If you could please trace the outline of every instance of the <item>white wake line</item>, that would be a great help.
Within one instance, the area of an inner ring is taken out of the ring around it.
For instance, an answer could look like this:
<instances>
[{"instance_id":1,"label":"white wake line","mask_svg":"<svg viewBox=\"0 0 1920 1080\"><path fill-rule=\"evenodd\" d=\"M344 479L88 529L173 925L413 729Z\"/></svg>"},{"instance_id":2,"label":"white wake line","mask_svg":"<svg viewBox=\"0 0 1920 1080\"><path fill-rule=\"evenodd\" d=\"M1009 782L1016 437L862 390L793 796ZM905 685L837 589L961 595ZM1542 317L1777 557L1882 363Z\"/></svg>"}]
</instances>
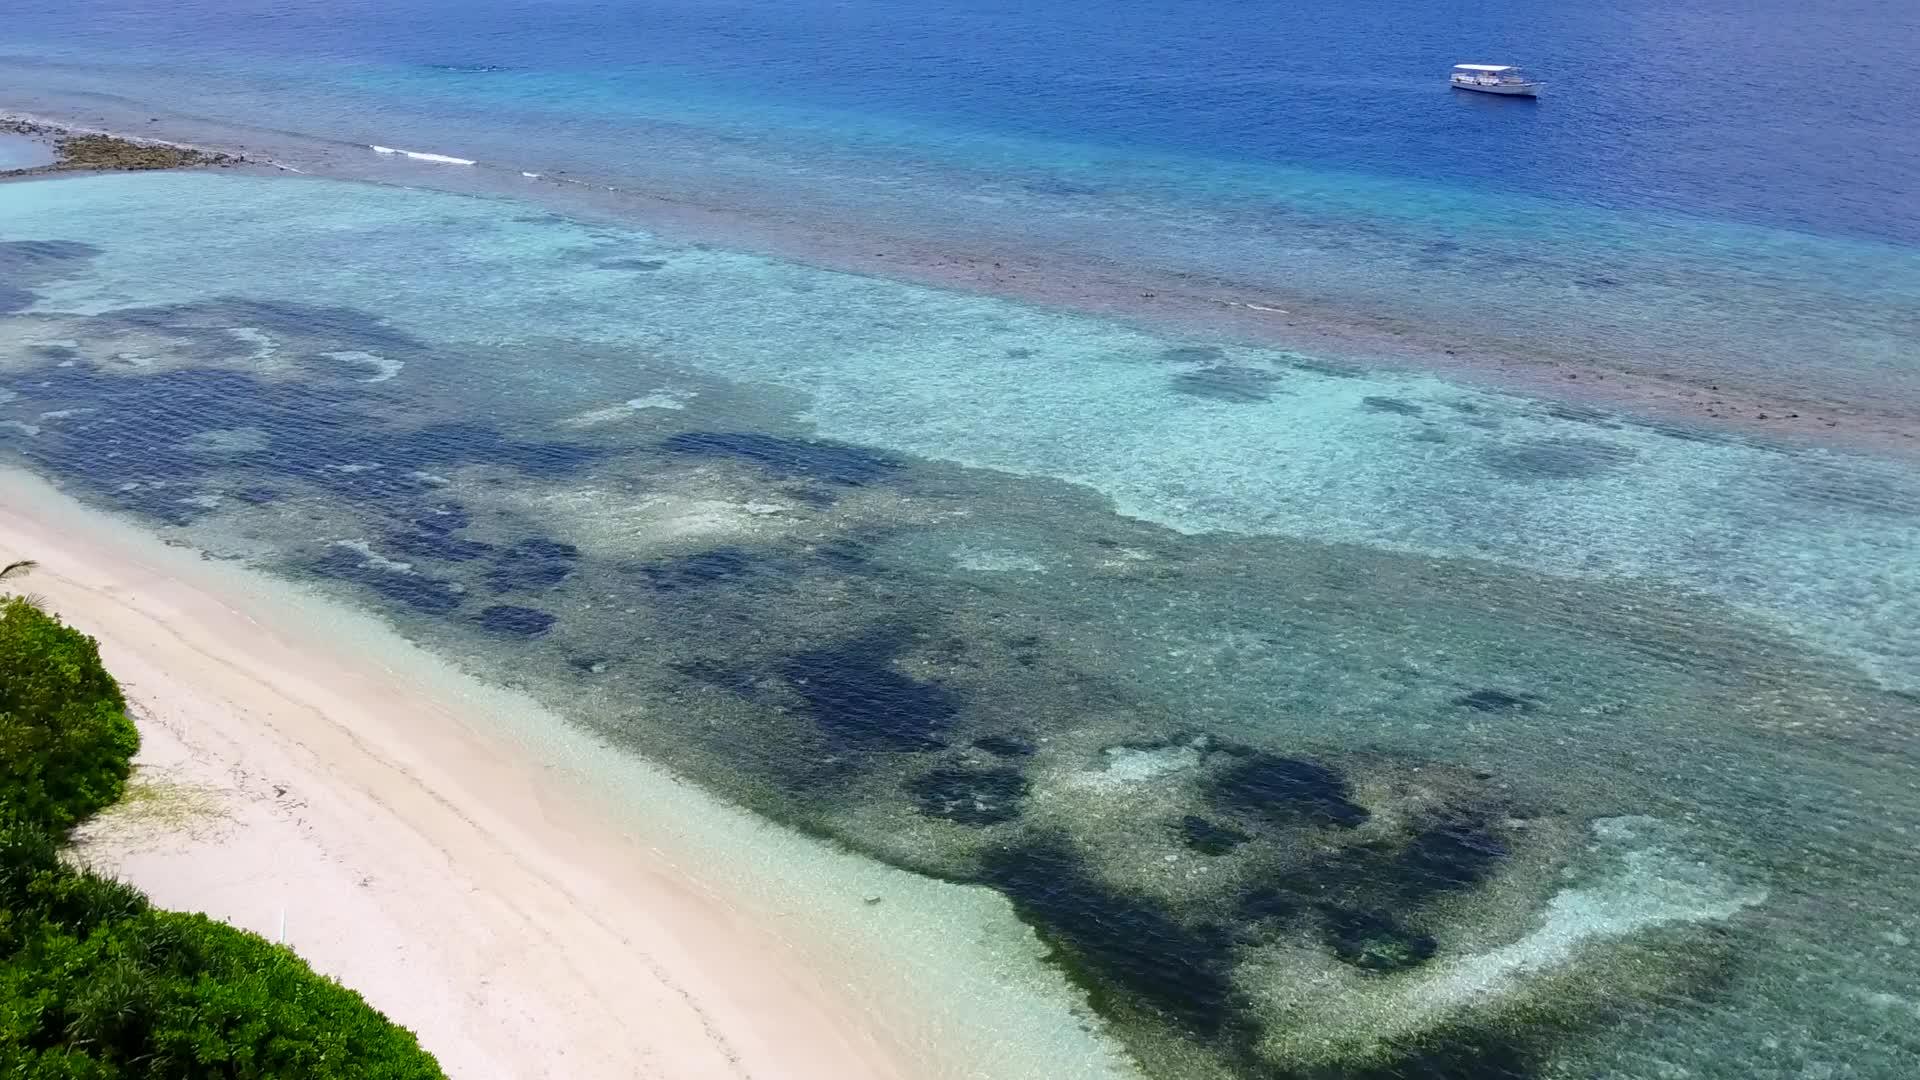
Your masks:
<instances>
[{"instance_id":1,"label":"white wake line","mask_svg":"<svg viewBox=\"0 0 1920 1080\"><path fill-rule=\"evenodd\" d=\"M476 160L438 154L400 149L376 144L368 144L370 150L383 155L400 155L417 161L468 166L475 166L479 164ZM609 191L621 191L618 187L579 180L568 177L551 177L541 172L517 170L522 178L586 187L599 188ZM501 166L480 166L484 168L498 168Z\"/></svg>"},{"instance_id":2,"label":"white wake line","mask_svg":"<svg viewBox=\"0 0 1920 1080\"><path fill-rule=\"evenodd\" d=\"M438 163L462 165L474 165L477 161L452 156L430 153L405 150L370 144L370 149L377 153L389 155L399 154L413 160Z\"/></svg>"}]
</instances>

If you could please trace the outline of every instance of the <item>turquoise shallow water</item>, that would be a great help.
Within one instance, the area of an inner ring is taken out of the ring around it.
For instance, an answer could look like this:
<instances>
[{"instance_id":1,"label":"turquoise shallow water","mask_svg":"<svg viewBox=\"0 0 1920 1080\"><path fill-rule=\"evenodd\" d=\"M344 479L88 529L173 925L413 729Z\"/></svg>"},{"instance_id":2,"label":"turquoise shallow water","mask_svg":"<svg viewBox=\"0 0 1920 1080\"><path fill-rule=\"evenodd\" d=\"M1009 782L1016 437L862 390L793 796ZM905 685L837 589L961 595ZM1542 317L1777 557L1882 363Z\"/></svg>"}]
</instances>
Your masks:
<instances>
[{"instance_id":1,"label":"turquoise shallow water","mask_svg":"<svg viewBox=\"0 0 1920 1080\"><path fill-rule=\"evenodd\" d=\"M54 157L51 147L40 141L26 137L0 134L0 171L36 167L53 163Z\"/></svg>"},{"instance_id":2,"label":"turquoise shallow water","mask_svg":"<svg viewBox=\"0 0 1920 1080\"><path fill-rule=\"evenodd\" d=\"M312 180L163 174L0 187L0 453L179 539L374 608L423 643L746 805L904 867L1000 890L1039 929L1149 1076L1904 1076L1916 1068L1913 725L1920 716L1920 613L1912 610L1920 492L1907 469L1204 339L1158 337L1110 323L579 224L514 202Z\"/></svg>"},{"instance_id":3,"label":"turquoise shallow water","mask_svg":"<svg viewBox=\"0 0 1920 1080\"><path fill-rule=\"evenodd\" d=\"M953 281L1063 306L1113 306L1090 297L1125 297L1127 317L1168 325L1223 301L1286 309L1258 323L1267 340L1305 340L1297 322L1353 337L1357 355L1451 354L1461 366L1571 364L1809 404L1870 405L1910 422L1920 399L1913 349L1920 266L1904 141L1829 123L1828 135L1876 166L1848 172L1781 138L1806 118L1749 116L1757 102L1740 96L1740 116L1636 116L1601 75L1528 113L1446 96L1403 55L1365 83L1371 115L1343 120L1367 154L1335 153L1332 110L1352 110L1281 71L1214 72L1233 87L1201 100L1244 100L1246 115L1218 139L1124 138L1093 120L1060 131L863 106L854 91L775 94L754 85L750 63L720 76L686 64L613 64L605 57L513 63L495 36L460 50L484 59L428 62L403 50L213 54L178 27L166 44L125 59L96 41L50 42L17 55L0 77L7 102L113 126L241 143L305 167L357 172L377 167L369 143L453 154L483 163L459 178L409 174L407 180L526 192L546 190L522 170L630 194L606 199L640 225L879 272ZM1151 110L1140 123L1174 124Z\"/></svg>"}]
</instances>

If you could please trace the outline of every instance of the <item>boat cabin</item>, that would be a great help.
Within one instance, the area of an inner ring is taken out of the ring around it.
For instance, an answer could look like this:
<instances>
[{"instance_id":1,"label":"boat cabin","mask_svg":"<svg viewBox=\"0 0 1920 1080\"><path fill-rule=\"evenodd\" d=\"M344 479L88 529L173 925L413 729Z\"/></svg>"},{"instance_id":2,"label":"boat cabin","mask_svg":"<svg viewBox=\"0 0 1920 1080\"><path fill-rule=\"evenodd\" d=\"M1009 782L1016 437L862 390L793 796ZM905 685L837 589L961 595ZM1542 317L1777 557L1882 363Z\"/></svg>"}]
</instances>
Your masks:
<instances>
[{"instance_id":1,"label":"boat cabin","mask_svg":"<svg viewBox=\"0 0 1920 1080\"><path fill-rule=\"evenodd\" d=\"M1528 96L1536 96L1539 84L1515 66L1467 63L1454 65L1450 78L1450 84L1457 88L1497 94Z\"/></svg>"}]
</instances>

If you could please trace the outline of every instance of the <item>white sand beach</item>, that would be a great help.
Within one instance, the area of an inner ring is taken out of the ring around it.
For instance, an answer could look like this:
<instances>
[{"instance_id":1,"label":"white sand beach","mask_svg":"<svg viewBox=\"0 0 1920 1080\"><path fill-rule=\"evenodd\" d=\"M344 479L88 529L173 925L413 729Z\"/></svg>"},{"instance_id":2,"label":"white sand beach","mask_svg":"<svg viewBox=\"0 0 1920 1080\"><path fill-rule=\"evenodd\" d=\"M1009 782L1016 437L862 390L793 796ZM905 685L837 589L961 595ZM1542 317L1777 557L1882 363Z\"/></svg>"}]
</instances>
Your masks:
<instances>
[{"instance_id":1,"label":"white sand beach","mask_svg":"<svg viewBox=\"0 0 1920 1080\"><path fill-rule=\"evenodd\" d=\"M105 664L123 681L144 739L129 799L84 829L81 857L147 891L158 905L215 915L288 944L417 1034L453 1077L876 1077L1057 1075L1067 1061L1083 1076L1119 1068L1108 1049L1068 1020L1064 995L1039 1008L1047 979L1002 972L982 977L990 999L967 1018L911 1014L904 985L827 966L848 947L807 938L804 900L743 899L739 881L778 875L762 847L696 861L670 827L651 835L620 824L563 767L531 759L527 747L473 719L487 695L475 684L463 700L455 676L434 688L409 675L427 660L393 634L368 641L370 621L343 614L357 632L352 646L312 611L266 611L267 592L247 596L242 572L136 533L20 473L0 472L0 561L32 557L41 564L20 586L99 641ZM975 924L948 939L939 920L867 903L872 917L906 921L876 934L977 964L982 939L1025 934L982 890L955 890L874 866L871 879L822 902L864 906L859 892L916 887L963 895L957 917ZM710 804L743 837L776 831L731 808ZM733 855L754 866L728 878L713 866ZM1022 1049L1023 1027L1057 1033ZM953 1040L982 1044L955 1054Z\"/></svg>"}]
</instances>

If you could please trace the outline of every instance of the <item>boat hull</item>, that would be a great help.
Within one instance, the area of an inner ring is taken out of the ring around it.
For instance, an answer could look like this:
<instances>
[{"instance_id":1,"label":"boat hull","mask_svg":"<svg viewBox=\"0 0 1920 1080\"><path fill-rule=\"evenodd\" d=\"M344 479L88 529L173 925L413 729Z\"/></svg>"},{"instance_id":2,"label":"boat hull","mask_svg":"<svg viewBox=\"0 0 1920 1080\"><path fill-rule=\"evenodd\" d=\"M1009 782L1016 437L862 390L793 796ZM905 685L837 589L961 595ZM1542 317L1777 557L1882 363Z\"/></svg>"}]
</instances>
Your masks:
<instances>
[{"instance_id":1,"label":"boat hull","mask_svg":"<svg viewBox=\"0 0 1920 1080\"><path fill-rule=\"evenodd\" d=\"M1461 82L1450 83L1455 89L1506 96L1538 97L1539 88L1537 84L1525 83L1510 83L1485 85Z\"/></svg>"}]
</instances>

